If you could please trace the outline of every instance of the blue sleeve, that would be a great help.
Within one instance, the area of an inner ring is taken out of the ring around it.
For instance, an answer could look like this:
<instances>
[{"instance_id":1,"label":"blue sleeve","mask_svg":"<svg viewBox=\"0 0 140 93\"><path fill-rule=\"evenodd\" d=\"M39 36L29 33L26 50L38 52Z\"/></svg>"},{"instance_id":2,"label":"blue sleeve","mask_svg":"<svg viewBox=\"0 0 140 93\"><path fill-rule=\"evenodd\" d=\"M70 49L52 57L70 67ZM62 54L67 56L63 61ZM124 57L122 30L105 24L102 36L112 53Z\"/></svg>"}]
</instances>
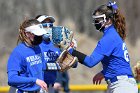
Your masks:
<instances>
[{"instance_id":1,"label":"blue sleeve","mask_svg":"<svg viewBox=\"0 0 140 93\"><path fill-rule=\"evenodd\" d=\"M101 39L98 43L95 49L96 52L102 55L109 56L112 54L115 47L115 41L112 40L114 39L107 37L109 38L105 38L105 37Z\"/></svg>"},{"instance_id":2,"label":"blue sleeve","mask_svg":"<svg viewBox=\"0 0 140 93\"><path fill-rule=\"evenodd\" d=\"M86 66L91 68L92 67L99 63L104 57L104 55L102 55L94 51L90 56L88 56L78 51L75 51L72 47L69 51L70 55L71 53L72 55L77 57L80 63L84 64ZM84 58L84 56L85 56L85 57Z\"/></svg>"},{"instance_id":3,"label":"blue sleeve","mask_svg":"<svg viewBox=\"0 0 140 93\"><path fill-rule=\"evenodd\" d=\"M11 86L15 86L13 87L21 88L19 87L23 85L21 84L27 84L28 86L32 85L36 83L36 79L38 78L28 77L19 76L17 71L9 71L8 74L8 84ZM24 85L24 87L25 87L25 86ZM23 89L23 88L22 87L22 89Z\"/></svg>"},{"instance_id":4,"label":"blue sleeve","mask_svg":"<svg viewBox=\"0 0 140 93\"><path fill-rule=\"evenodd\" d=\"M7 68L7 72L14 70L16 71L20 71L21 67L20 68L20 64L22 60L22 59L20 55L17 51L13 51L10 55L9 60L8 58Z\"/></svg>"},{"instance_id":5,"label":"blue sleeve","mask_svg":"<svg viewBox=\"0 0 140 93\"><path fill-rule=\"evenodd\" d=\"M86 56L83 63L84 65L91 68L92 67L99 63L104 57L104 56L94 51L90 56Z\"/></svg>"},{"instance_id":6,"label":"blue sleeve","mask_svg":"<svg viewBox=\"0 0 140 93\"><path fill-rule=\"evenodd\" d=\"M21 76L20 77L19 72L23 71L21 69L22 56L21 58L20 52L19 54L17 51L13 51L10 56L7 64L7 68L8 80L8 84L11 86L13 86L17 88L21 88L22 84L27 86L28 85L29 86L35 84L37 78L29 77ZM25 87L24 85L23 87Z\"/></svg>"},{"instance_id":7,"label":"blue sleeve","mask_svg":"<svg viewBox=\"0 0 140 93\"><path fill-rule=\"evenodd\" d=\"M71 55L74 49L72 48L70 48L68 52L69 52Z\"/></svg>"}]
</instances>

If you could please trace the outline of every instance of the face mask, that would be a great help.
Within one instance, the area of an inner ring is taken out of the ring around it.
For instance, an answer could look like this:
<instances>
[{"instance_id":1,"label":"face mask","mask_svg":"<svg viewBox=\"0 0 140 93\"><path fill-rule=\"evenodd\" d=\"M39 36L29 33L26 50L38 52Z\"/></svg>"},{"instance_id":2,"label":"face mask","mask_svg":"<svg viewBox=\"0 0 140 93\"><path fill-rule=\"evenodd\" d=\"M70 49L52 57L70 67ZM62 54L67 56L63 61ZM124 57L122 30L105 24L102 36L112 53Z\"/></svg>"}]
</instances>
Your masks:
<instances>
[{"instance_id":1,"label":"face mask","mask_svg":"<svg viewBox=\"0 0 140 93\"><path fill-rule=\"evenodd\" d=\"M43 35L43 41L44 39L47 43L48 42L50 41L50 35L46 34Z\"/></svg>"},{"instance_id":2,"label":"face mask","mask_svg":"<svg viewBox=\"0 0 140 93\"><path fill-rule=\"evenodd\" d=\"M42 36L36 36L35 34L34 39L31 43L34 45L39 45L42 41Z\"/></svg>"},{"instance_id":3,"label":"face mask","mask_svg":"<svg viewBox=\"0 0 140 93\"><path fill-rule=\"evenodd\" d=\"M48 40L48 38L51 38L52 34L52 28L43 28L45 29L47 33L43 35L43 39L46 40Z\"/></svg>"},{"instance_id":4,"label":"face mask","mask_svg":"<svg viewBox=\"0 0 140 93\"><path fill-rule=\"evenodd\" d=\"M104 22L103 21L97 22L99 23L95 22L95 24L94 24L98 32L99 31L103 31L105 27L103 26L104 24Z\"/></svg>"},{"instance_id":5,"label":"face mask","mask_svg":"<svg viewBox=\"0 0 140 93\"><path fill-rule=\"evenodd\" d=\"M51 37L49 36L51 35L46 34L43 35L43 40L45 40Z\"/></svg>"}]
</instances>

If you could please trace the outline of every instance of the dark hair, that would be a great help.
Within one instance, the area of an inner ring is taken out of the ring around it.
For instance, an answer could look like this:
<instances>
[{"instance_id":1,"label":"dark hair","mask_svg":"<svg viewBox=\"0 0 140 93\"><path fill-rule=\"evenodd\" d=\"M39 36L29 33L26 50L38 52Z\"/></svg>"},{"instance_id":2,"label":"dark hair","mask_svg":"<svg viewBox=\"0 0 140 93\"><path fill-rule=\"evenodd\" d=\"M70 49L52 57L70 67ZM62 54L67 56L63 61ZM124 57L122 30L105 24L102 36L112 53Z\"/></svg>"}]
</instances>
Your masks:
<instances>
[{"instance_id":1,"label":"dark hair","mask_svg":"<svg viewBox=\"0 0 140 93\"><path fill-rule=\"evenodd\" d=\"M117 31L122 39L125 40L126 36L126 25L125 18L117 8L114 12L114 9L110 6L104 5L102 5L94 11L93 15L94 15L98 12L100 14L105 14L106 16L107 21L109 19L109 17L112 21Z\"/></svg>"},{"instance_id":2,"label":"dark hair","mask_svg":"<svg viewBox=\"0 0 140 93\"><path fill-rule=\"evenodd\" d=\"M40 22L35 19L29 19L31 20L27 20L23 21L19 28L19 34L17 44L19 41L29 43L27 44L31 45L31 42L27 37L25 33L25 28L33 25L40 24Z\"/></svg>"}]
</instances>

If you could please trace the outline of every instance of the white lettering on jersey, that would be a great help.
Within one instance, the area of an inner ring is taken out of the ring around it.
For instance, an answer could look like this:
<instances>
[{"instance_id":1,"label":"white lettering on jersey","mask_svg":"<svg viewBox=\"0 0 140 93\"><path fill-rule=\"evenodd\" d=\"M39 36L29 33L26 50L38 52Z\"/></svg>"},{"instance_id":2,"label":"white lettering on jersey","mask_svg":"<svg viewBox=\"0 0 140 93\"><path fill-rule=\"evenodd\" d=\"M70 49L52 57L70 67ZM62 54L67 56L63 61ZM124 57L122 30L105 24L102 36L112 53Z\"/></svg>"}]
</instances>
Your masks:
<instances>
[{"instance_id":1,"label":"white lettering on jersey","mask_svg":"<svg viewBox=\"0 0 140 93\"><path fill-rule=\"evenodd\" d=\"M124 58L128 63L130 61L128 53L127 48L125 43L123 43L122 48L124 52Z\"/></svg>"},{"instance_id":2,"label":"white lettering on jersey","mask_svg":"<svg viewBox=\"0 0 140 93\"><path fill-rule=\"evenodd\" d=\"M26 57L26 61L31 64L29 65L31 66L37 64L42 63L42 59L41 56L42 58L41 54L42 53L32 56Z\"/></svg>"}]
</instances>

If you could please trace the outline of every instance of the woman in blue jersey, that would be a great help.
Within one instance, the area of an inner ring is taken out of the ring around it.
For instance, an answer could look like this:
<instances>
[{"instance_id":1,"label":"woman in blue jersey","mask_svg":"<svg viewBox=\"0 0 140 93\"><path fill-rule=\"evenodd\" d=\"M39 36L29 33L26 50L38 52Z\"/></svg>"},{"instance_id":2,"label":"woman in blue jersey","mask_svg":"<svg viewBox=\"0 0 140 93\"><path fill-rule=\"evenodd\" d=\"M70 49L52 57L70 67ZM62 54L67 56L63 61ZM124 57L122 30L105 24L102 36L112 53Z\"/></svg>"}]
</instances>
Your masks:
<instances>
[{"instance_id":1,"label":"woman in blue jersey","mask_svg":"<svg viewBox=\"0 0 140 93\"><path fill-rule=\"evenodd\" d=\"M42 35L45 34L46 34L46 32L43 28L42 24L40 24L40 22L34 19L29 19L31 20L25 20L20 26L19 31L19 35L18 42L21 41L14 49L11 54L8 61L7 65L8 83L9 85L18 89L17 93L40 93L40 88L47 90L47 84L43 81L42 62L42 56L40 47L38 46L42 41Z\"/></svg>"},{"instance_id":2,"label":"woman in blue jersey","mask_svg":"<svg viewBox=\"0 0 140 93\"><path fill-rule=\"evenodd\" d=\"M44 59L44 63L43 61L44 65L43 67L44 71L44 81L47 83L48 87L49 93L54 93L54 91L53 86L57 77L57 74L58 68L55 61L56 61L59 56L61 52L60 53L60 48L59 48L55 46L54 45L50 40L52 34L52 30L53 24L55 21L54 17L50 16L43 15L39 15L35 18L40 22L41 22L41 23L46 31L46 34L43 35L43 40L41 44L40 45L43 55ZM53 69L54 68L56 69Z\"/></svg>"},{"instance_id":3,"label":"woman in blue jersey","mask_svg":"<svg viewBox=\"0 0 140 93\"><path fill-rule=\"evenodd\" d=\"M62 73L61 73L57 70L59 70L57 63L56 65L56 61L59 56L61 52L59 47L54 45L51 41L50 39L52 35L52 32L53 24L55 21L54 17L50 16L43 15L39 15L35 18L40 22L41 22L43 26L47 33L43 35L43 41L40 45L43 53L44 59L44 80L47 84L49 88L48 87L49 93L54 93L54 91L55 88L56 91L58 89L55 87L61 87L56 85L58 85L58 81L56 84L56 79L59 80L56 78L62 78L63 76L63 80L61 81L66 81L67 83L66 85L65 83L66 87L65 89L64 87L64 91L68 93L69 91L68 87L68 82L69 80L67 71ZM72 67L75 68L77 67L77 63ZM49 68L56 68L54 69L47 69ZM62 77L57 77L57 76L61 76ZM76 45L74 46L76 49ZM52 88L54 85L54 89L53 88ZM74 40L72 41L74 42ZM76 40L75 42L76 44Z\"/></svg>"},{"instance_id":4,"label":"woman in blue jersey","mask_svg":"<svg viewBox=\"0 0 140 93\"><path fill-rule=\"evenodd\" d=\"M103 33L103 34L102 38L98 41L98 43L96 47L90 56L88 56L76 50L72 49L69 50L69 53L70 51L72 55L78 57L80 63L81 63L86 66L91 67L93 67L100 62L101 62L103 66L103 70L97 74L93 77L93 83L96 84L100 84L102 79L105 78L106 81L108 85L108 93L136 93L138 92L138 88L135 80L133 77L132 72L130 66L130 60L125 42L124 42L126 35L126 28L125 19L123 15L120 12L115 2L114 3L110 2L106 5L102 5L95 10L93 14L94 24L97 30Z\"/></svg>"}]
</instances>

